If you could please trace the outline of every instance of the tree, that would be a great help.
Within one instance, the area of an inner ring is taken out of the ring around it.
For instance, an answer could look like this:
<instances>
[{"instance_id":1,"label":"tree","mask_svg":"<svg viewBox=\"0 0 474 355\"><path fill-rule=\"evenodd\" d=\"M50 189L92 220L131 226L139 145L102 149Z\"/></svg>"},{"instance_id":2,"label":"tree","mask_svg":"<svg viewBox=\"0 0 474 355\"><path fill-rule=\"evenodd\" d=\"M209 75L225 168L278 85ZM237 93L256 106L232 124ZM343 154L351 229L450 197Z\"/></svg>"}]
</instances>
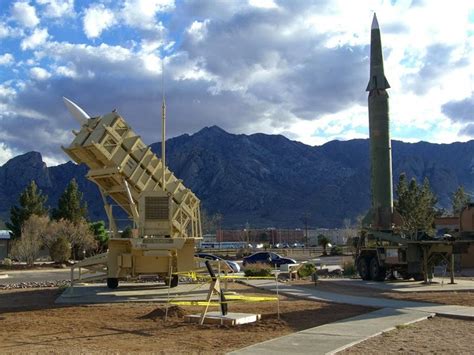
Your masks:
<instances>
[{"instance_id":1,"label":"tree","mask_svg":"<svg viewBox=\"0 0 474 355\"><path fill-rule=\"evenodd\" d=\"M51 238L54 242L61 237L65 237L71 245L74 257L76 260L80 254L81 255L83 251L87 252L97 249L97 244L90 226L83 218L76 223L63 219L60 220L52 222L50 232Z\"/></svg>"},{"instance_id":2,"label":"tree","mask_svg":"<svg viewBox=\"0 0 474 355\"><path fill-rule=\"evenodd\" d=\"M71 255L71 245L65 236L60 236L52 245L50 251L50 255L52 260L57 263L64 263L68 261Z\"/></svg>"},{"instance_id":3,"label":"tree","mask_svg":"<svg viewBox=\"0 0 474 355\"><path fill-rule=\"evenodd\" d=\"M434 219L436 212L435 206L438 200L431 190L427 177L420 187L414 178L407 184L406 174L401 174L396 189L398 199L395 203L395 207L402 219L402 230L407 234L410 239L417 239L419 231L428 234L432 234L434 230Z\"/></svg>"},{"instance_id":4,"label":"tree","mask_svg":"<svg viewBox=\"0 0 474 355\"><path fill-rule=\"evenodd\" d=\"M100 253L105 252L107 249L109 237L106 230L104 221L97 221L90 224L92 232L93 232L95 239L98 245L98 247L97 251Z\"/></svg>"},{"instance_id":5,"label":"tree","mask_svg":"<svg viewBox=\"0 0 474 355\"><path fill-rule=\"evenodd\" d=\"M33 215L23 223L21 230L21 237L14 241L11 251L13 257L26 262L29 267L33 266L36 259L38 258L40 250L43 244L43 238L47 231L49 219L47 216L41 216Z\"/></svg>"},{"instance_id":6,"label":"tree","mask_svg":"<svg viewBox=\"0 0 474 355\"><path fill-rule=\"evenodd\" d=\"M203 209L201 212L201 222L203 233L204 234L211 234L216 233L217 230L220 229L223 217L222 214L218 213L212 214L214 215L209 215L206 210Z\"/></svg>"},{"instance_id":7,"label":"tree","mask_svg":"<svg viewBox=\"0 0 474 355\"><path fill-rule=\"evenodd\" d=\"M22 224L33 215L42 216L46 215L48 212L44 205L48 197L41 193L33 179L31 182L21 194L19 200L20 206L13 206L10 211L10 222L6 223L6 227L11 231L10 234L12 239L17 239L21 237Z\"/></svg>"},{"instance_id":8,"label":"tree","mask_svg":"<svg viewBox=\"0 0 474 355\"><path fill-rule=\"evenodd\" d=\"M451 199L453 214L454 215L459 215L464 207L469 203L470 203L470 196L464 191L464 187L463 186L459 186L452 196Z\"/></svg>"},{"instance_id":9,"label":"tree","mask_svg":"<svg viewBox=\"0 0 474 355\"><path fill-rule=\"evenodd\" d=\"M327 255L327 247L330 243L330 239L326 236L322 234L319 234L317 238L318 240L318 245L322 246L323 248L323 255Z\"/></svg>"},{"instance_id":10,"label":"tree","mask_svg":"<svg viewBox=\"0 0 474 355\"><path fill-rule=\"evenodd\" d=\"M53 219L58 220L63 219L68 220L76 224L82 219L87 219L87 204L82 201L83 194L79 191L77 183L75 179L73 178L68 185L63 193L60 197L58 201L58 209L53 209L52 214Z\"/></svg>"}]
</instances>

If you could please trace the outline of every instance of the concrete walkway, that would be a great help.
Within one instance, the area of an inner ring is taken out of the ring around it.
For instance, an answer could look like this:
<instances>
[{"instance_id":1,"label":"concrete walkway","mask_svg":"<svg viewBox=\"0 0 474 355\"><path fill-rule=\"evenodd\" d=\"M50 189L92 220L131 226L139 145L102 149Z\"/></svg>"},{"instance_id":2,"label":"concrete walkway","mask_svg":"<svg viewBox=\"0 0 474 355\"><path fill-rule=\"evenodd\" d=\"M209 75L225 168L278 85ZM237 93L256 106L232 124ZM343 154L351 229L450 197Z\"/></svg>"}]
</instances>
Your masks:
<instances>
[{"instance_id":1,"label":"concrete walkway","mask_svg":"<svg viewBox=\"0 0 474 355\"><path fill-rule=\"evenodd\" d=\"M402 309L420 312L433 313L438 315L462 318L474 320L474 307L461 306L455 305L446 305L424 302L407 301L382 298L367 297L355 296L329 292L318 290L317 285L313 288L307 287L300 287L278 283L278 289L279 293L286 295L308 299L335 303L339 303L382 308L387 308ZM274 281L262 280L249 280L244 282L249 285L255 287L269 291L276 292L276 285Z\"/></svg>"},{"instance_id":2,"label":"concrete walkway","mask_svg":"<svg viewBox=\"0 0 474 355\"><path fill-rule=\"evenodd\" d=\"M328 324L312 328L292 334L267 341L250 346L230 353L236 355L257 354L262 355L269 354L332 354L354 345L369 338L376 336L382 333L393 329L397 326L403 324L408 324L423 320L434 315L423 312L419 312L387 308Z\"/></svg>"},{"instance_id":3,"label":"concrete walkway","mask_svg":"<svg viewBox=\"0 0 474 355\"><path fill-rule=\"evenodd\" d=\"M279 294L320 301L382 308L376 311L355 317L309 329L247 347L230 353L238 355L253 354L332 354L387 331L391 330L399 325L405 325L426 319L435 315L441 315L474 320L474 307L455 306L421 302L406 301L378 298L353 296L321 291L316 288L292 286L279 283L278 288ZM249 285L268 291L276 292L277 290L275 282L266 280L249 280L244 282Z\"/></svg>"}]
</instances>

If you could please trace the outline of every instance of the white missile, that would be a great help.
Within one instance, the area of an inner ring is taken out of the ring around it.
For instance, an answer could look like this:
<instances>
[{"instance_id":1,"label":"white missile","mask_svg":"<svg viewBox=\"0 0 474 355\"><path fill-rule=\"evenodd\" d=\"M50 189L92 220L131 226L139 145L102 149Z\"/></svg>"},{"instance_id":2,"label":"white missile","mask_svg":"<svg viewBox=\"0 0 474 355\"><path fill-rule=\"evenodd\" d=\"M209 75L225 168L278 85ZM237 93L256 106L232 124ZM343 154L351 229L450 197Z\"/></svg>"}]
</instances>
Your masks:
<instances>
[{"instance_id":1,"label":"white missile","mask_svg":"<svg viewBox=\"0 0 474 355\"><path fill-rule=\"evenodd\" d=\"M79 122L81 126L85 124L90 117L87 113L76 104L70 100L64 97L63 96L63 100L67 108L73 117Z\"/></svg>"}]
</instances>

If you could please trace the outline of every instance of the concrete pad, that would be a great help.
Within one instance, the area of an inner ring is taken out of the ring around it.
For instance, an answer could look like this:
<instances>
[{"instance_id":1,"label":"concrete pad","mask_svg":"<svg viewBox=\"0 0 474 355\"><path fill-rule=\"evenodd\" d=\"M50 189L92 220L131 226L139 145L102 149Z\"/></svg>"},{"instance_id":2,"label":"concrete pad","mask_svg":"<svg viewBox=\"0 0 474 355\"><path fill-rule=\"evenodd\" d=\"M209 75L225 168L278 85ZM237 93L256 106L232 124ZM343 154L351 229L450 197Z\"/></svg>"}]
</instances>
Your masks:
<instances>
[{"instance_id":1,"label":"concrete pad","mask_svg":"<svg viewBox=\"0 0 474 355\"><path fill-rule=\"evenodd\" d=\"M254 323L261 319L261 314L238 313L234 312L223 315L219 312L214 311L212 312L207 312L207 313L204 319L204 324L211 324L232 325L230 326L252 323ZM196 314L192 315L185 315L185 321L195 323L199 323L201 319L201 314Z\"/></svg>"},{"instance_id":2,"label":"concrete pad","mask_svg":"<svg viewBox=\"0 0 474 355\"><path fill-rule=\"evenodd\" d=\"M174 288L169 289L161 283L121 283L117 289L110 289L102 282L97 284L77 284L73 287L69 287L54 301L59 304L83 304L106 303L135 302L162 302L164 303L168 301L168 290L169 292L169 298L176 301L202 300L206 298L209 288L209 284L181 284Z\"/></svg>"},{"instance_id":3,"label":"concrete pad","mask_svg":"<svg viewBox=\"0 0 474 355\"><path fill-rule=\"evenodd\" d=\"M329 282L340 285L364 287L387 291L404 292L418 292L441 291L474 291L474 281L462 279L455 279L455 284L449 284L450 280L449 278L434 278L432 284L425 284L419 281L401 280L380 282L372 281L366 281L359 279L325 279L324 282Z\"/></svg>"},{"instance_id":4,"label":"concrete pad","mask_svg":"<svg viewBox=\"0 0 474 355\"><path fill-rule=\"evenodd\" d=\"M9 275L7 274L0 274L0 279L5 279L9 277Z\"/></svg>"},{"instance_id":5,"label":"concrete pad","mask_svg":"<svg viewBox=\"0 0 474 355\"><path fill-rule=\"evenodd\" d=\"M396 300L385 298L366 297L349 295L322 291L318 290L317 286L313 288L301 287L289 285L284 285L278 284L278 291L279 293L295 297L319 301L357 305L370 307L404 309L421 312L433 313L440 315L474 320L474 307L451 305L446 305L424 302ZM269 291L276 292L276 285L274 281L260 280L245 280L244 283L262 289Z\"/></svg>"},{"instance_id":6,"label":"concrete pad","mask_svg":"<svg viewBox=\"0 0 474 355\"><path fill-rule=\"evenodd\" d=\"M412 323L426 319L434 315L426 313L410 311L398 309L382 309L373 312L317 327L312 328L292 334L247 347L230 353L235 355L254 354L330 354L335 353L367 339L393 329L397 326Z\"/></svg>"}]
</instances>

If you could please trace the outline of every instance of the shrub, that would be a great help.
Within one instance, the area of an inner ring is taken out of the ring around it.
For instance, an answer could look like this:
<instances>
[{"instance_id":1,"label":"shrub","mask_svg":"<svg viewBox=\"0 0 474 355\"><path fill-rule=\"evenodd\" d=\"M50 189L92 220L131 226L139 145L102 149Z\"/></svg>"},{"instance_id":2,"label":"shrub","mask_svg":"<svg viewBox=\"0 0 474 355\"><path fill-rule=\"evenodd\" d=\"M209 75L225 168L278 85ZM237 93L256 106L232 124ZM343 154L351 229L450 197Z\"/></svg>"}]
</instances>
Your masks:
<instances>
[{"instance_id":1,"label":"shrub","mask_svg":"<svg viewBox=\"0 0 474 355\"><path fill-rule=\"evenodd\" d=\"M339 246L335 246L331 248L330 254L331 256L335 256L342 255L343 253L342 248Z\"/></svg>"},{"instance_id":2,"label":"shrub","mask_svg":"<svg viewBox=\"0 0 474 355\"><path fill-rule=\"evenodd\" d=\"M257 263L253 264L249 264L245 266L244 272L245 276L262 276L264 277L273 275L272 274L272 269L270 265L261 263Z\"/></svg>"},{"instance_id":3,"label":"shrub","mask_svg":"<svg viewBox=\"0 0 474 355\"><path fill-rule=\"evenodd\" d=\"M311 263L304 263L298 270L298 276L303 278L311 276L316 270L315 265Z\"/></svg>"},{"instance_id":4,"label":"shrub","mask_svg":"<svg viewBox=\"0 0 474 355\"><path fill-rule=\"evenodd\" d=\"M357 271L357 270L353 261L349 261L351 262L345 262L343 265L343 275L346 276L350 277L356 275Z\"/></svg>"},{"instance_id":5,"label":"shrub","mask_svg":"<svg viewBox=\"0 0 474 355\"><path fill-rule=\"evenodd\" d=\"M50 251L50 255L53 261L57 263L63 263L68 261L71 255L71 245L65 236L61 236L57 238L57 239L51 246Z\"/></svg>"},{"instance_id":6,"label":"shrub","mask_svg":"<svg viewBox=\"0 0 474 355\"><path fill-rule=\"evenodd\" d=\"M13 263L11 259L9 258L4 258L2 263L4 266L11 267Z\"/></svg>"}]
</instances>

